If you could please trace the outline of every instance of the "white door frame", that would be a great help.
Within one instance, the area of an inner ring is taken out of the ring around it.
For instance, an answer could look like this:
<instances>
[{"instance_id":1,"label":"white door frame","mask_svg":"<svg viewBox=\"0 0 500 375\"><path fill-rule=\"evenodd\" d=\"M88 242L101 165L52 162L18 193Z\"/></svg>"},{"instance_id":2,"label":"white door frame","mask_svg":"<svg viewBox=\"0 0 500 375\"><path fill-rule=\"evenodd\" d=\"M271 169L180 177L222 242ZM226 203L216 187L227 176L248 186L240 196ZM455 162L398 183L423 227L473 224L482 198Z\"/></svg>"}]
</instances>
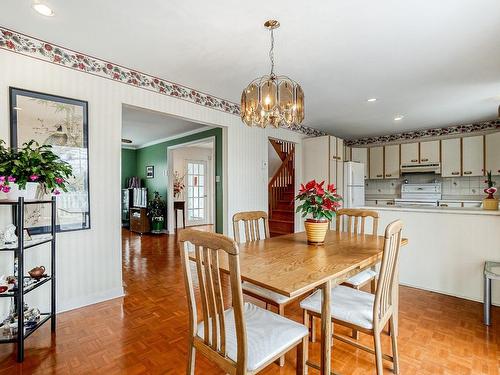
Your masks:
<instances>
[{"instance_id":1,"label":"white door frame","mask_svg":"<svg viewBox=\"0 0 500 375\"><path fill-rule=\"evenodd\" d=\"M215 224L215 178L215 136L212 136L203 138L167 147L167 232L174 235L175 231L174 225L175 223L175 216L173 206L174 199L173 192L173 150L189 146L193 146L199 143L206 143L207 141L212 143L212 156L211 163L207 163L209 175L210 191L211 197L208 197L210 209L209 216L209 220L214 226ZM178 220L179 227L183 223L179 220Z\"/></svg>"}]
</instances>

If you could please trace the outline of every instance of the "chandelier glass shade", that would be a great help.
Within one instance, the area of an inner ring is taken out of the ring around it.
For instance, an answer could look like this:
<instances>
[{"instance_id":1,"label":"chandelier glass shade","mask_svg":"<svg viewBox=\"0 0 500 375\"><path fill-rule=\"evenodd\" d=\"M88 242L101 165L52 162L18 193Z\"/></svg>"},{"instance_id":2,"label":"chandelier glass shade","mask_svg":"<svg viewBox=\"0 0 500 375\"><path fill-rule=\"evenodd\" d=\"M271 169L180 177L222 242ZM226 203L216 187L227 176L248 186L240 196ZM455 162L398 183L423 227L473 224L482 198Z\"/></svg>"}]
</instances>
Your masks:
<instances>
[{"instance_id":1,"label":"chandelier glass shade","mask_svg":"<svg viewBox=\"0 0 500 375\"><path fill-rule=\"evenodd\" d=\"M279 27L279 21L271 20L265 23L265 27L269 29L271 33L271 48L269 54L271 62L271 74L263 76L254 80L243 90L241 98L241 117L243 122L249 126L257 126L263 128L271 125L277 128L282 127L294 128L300 125L304 119L305 115L304 106L304 93L301 86L287 76L279 76L274 73L274 37L273 30Z\"/></svg>"}]
</instances>

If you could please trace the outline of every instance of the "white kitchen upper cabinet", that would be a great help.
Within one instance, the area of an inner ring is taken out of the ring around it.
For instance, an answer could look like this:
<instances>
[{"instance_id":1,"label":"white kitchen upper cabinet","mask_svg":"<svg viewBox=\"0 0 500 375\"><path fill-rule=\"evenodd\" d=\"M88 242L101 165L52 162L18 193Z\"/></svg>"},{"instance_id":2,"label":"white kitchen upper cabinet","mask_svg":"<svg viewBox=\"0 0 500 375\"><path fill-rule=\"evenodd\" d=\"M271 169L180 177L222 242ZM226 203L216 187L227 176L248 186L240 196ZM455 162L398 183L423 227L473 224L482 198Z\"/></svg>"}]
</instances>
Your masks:
<instances>
[{"instance_id":1,"label":"white kitchen upper cabinet","mask_svg":"<svg viewBox=\"0 0 500 375\"><path fill-rule=\"evenodd\" d=\"M338 152L337 149L337 138L333 136L331 136L329 137L330 147L330 160L336 161Z\"/></svg>"},{"instance_id":2,"label":"white kitchen upper cabinet","mask_svg":"<svg viewBox=\"0 0 500 375\"><path fill-rule=\"evenodd\" d=\"M369 175L370 179L384 179L384 146L378 146L376 147L371 147L369 153Z\"/></svg>"},{"instance_id":3,"label":"white kitchen upper cabinet","mask_svg":"<svg viewBox=\"0 0 500 375\"><path fill-rule=\"evenodd\" d=\"M351 158L351 147L346 146L344 149L344 160L347 161L352 161Z\"/></svg>"},{"instance_id":4,"label":"white kitchen upper cabinet","mask_svg":"<svg viewBox=\"0 0 500 375\"><path fill-rule=\"evenodd\" d=\"M385 147L384 166L385 175L384 177L389 179L394 178L399 178L400 174L400 145L390 145Z\"/></svg>"},{"instance_id":5,"label":"white kitchen upper cabinet","mask_svg":"<svg viewBox=\"0 0 500 375\"><path fill-rule=\"evenodd\" d=\"M321 137L317 137L307 138L302 141L303 165L303 183L307 182L313 179L317 181L329 181L330 165L329 155L330 145L330 136L323 136Z\"/></svg>"},{"instance_id":6,"label":"white kitchen upper cabinet","mask_svg":"<svg viewBox=\"0 0 500 375\"><path fill-rule=\"evenodd\" d=\"M441 161L442 177L455 177L461 175L461 138L456 138L454 139L446 139L441 141L441 153L442 159Z\"/></svg>"},{"instance_id":7,"label":"white kitchen upper cabinet","mask_svg":"<svg viewBox=\"0 0 500 375\"><path fill-rule=\"evenodd\" d=\"M495 133L485 135L485 151L486 161L485 159L486 167L486 172L491 170L493 175L500 175L500 131Z\"/></svg>"},{"instance_id":8,"label":"white kitchen upper cabinet","mask_svg":"<svg viewBox=\"0 0 500 375\"><path fill-rule=\"evenodd\" d=\"M428 141L420 143L420 163L438 163L440 160L440 140L434 141Z\"/></svg>"},{"instance_id":9,"label":"white kitchen upper cabinet","mask_svg":"<svg viewBox=\"0 0 500 375\"><path fill-rule=\"evenodd\" d=\"M343 161L344 161L344 140L340 138L336 138L337 146L337 154L338 160Z\"/></svg>"},{"instance_id":10,"label":"white kitchen upper cabinet","mask_svg":"<svg viewBox=\"0 0 500 375\"><path fill-rule=\"evenodd\" d=\"M463 176L484 176L484 138L481 134L481 136L477 136L467 137L462 138L462 171Z\"/></svg>"},{"instance_id":11,"label":"white kitchen upper cabinet","mask_svg":"<svg viewBox=\"0 0 500 375\"><path fill-rule=\"evenodd\" d=\"M419 143L408 143L404 144L401 144L401 164L415 164L419 162Z\"/></svg>"},{"instance_id":12,"label":"white kitchen upper cabinet","mask_svg":"<svg viewBox=\"0 0 500 375\"><path fill-rule=\"evenodd\" d=\"M364 164L365 174L365 179L369 179L369 173L368 152L368 148L357 148L353 147L352 149L351 147L351 161L363 163Z\"/></svg>"}]
</instances>

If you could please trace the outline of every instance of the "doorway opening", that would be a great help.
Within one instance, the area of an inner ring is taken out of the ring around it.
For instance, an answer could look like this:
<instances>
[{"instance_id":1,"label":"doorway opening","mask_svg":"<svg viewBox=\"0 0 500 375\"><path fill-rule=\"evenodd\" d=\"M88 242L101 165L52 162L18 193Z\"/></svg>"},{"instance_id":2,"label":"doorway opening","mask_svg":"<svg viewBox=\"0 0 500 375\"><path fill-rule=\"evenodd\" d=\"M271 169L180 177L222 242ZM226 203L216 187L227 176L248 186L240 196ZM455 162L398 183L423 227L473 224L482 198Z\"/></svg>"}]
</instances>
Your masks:
<instances>
[{"instance_id":1,"label":"doorway opening","mask_svg":"<svg viewBox=\"0 0 500 375\"><path fill-rule=\"evenodd\" d=\"M268 149L268 170L269 174L268 193L268 204L270 236L272 237L287 234L294 233L295 225L294 197L295 189L295 143L277 139L269 138Z\"/></svg>"}]
</instances>

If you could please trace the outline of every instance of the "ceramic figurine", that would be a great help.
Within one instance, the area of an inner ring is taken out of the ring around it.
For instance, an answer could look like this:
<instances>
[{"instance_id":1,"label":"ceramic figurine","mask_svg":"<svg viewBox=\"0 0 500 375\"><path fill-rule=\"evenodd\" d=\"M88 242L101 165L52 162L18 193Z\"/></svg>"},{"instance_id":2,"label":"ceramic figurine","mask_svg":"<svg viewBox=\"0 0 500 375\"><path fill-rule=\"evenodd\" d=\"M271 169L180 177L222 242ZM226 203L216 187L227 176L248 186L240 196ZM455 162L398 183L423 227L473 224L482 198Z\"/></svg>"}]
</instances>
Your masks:
<instances>
[{"instance_id":1,"label":"ceramic figurine","mask_svg":"<svg viewBox=\"0 0 500 375\"><path fill-rule=\"evenodd\" d=\"M4 240L6 244L12 244L17 242L17 237L15 233L17 227L11 224L10 224L5 228Z\"/></svg>"}]
</instances>

